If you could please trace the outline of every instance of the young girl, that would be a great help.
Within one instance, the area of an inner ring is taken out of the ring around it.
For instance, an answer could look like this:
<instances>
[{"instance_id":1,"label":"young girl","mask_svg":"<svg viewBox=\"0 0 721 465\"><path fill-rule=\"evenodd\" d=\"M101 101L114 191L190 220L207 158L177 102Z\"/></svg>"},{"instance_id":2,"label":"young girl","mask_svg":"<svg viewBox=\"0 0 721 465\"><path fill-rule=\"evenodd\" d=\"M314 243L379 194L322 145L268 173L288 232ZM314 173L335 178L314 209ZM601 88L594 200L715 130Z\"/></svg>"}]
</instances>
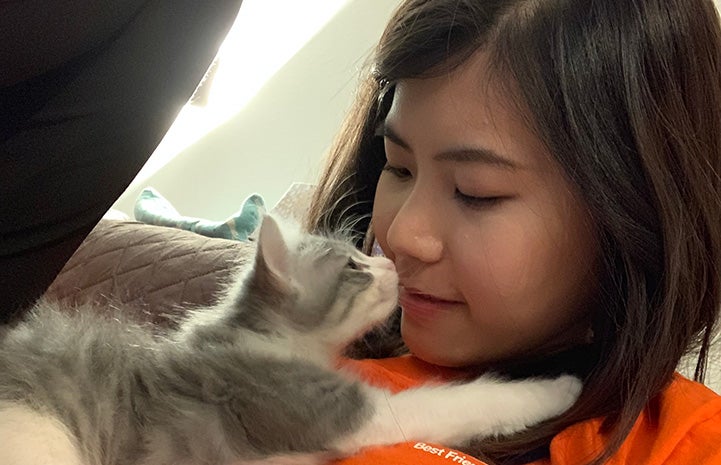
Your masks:
<instances>
[{"instance_id":1,"label":"young girl","mask_svg":"<svg viewBox=\"0 0 721 465\"><path fill-rule=\"evenodd\" d=\"M373 334L356 347L355 358L374 356L382 360L348 363L374 382L401 390L424 380L492 369L513 376L575 372L584 379L584 391L575 406L561 417L512 437L472 445L496 463L578 464L597 463L662 464L721 464L721 396L674 373L680 358L695 346L699 348L695 379L702 382L720 302L721 228L721 34L717 13L711 0L407 0L400 6L381 39L354 108L331 153L310 213L310 228L339 228L360 217L354 227L370 252L373 242L397 265L401 286L401 316L387 334ZM345 463L475 463L471 456L440 445L408 444L370 451ZM413 356L389 358L401 349Z\"/></svg>"}]
</instances>

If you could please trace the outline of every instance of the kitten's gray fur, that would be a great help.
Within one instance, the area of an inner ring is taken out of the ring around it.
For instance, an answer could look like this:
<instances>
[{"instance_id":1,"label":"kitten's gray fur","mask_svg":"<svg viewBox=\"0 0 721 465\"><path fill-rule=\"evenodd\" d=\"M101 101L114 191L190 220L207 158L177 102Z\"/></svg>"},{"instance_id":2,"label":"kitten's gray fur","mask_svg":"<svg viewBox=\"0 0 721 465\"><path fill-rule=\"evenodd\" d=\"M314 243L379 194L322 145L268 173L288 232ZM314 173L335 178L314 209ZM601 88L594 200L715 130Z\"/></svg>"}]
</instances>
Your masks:
<instances>
[{"instance_id":1,"label":"kitten's gray fur","mask_svg":"<svg viewBox=\"0 0 721 465\"><path fill-rule=\"evenodd\" d=\"M293 455L302 461L326 452L344 455L373 442L395 442L406 439L449 441L459 436L423 437L428 427L415 434L412 427L395 439L380 428L390 421L380 413L379 400L388 394L362 384L333 369L335 358L349 342L388 316L395 307L397 278L389 261L364 256L344 241L283 230L272 216L263 220L254 267L243 274L219 306L193 313L177 332L163 336L154 335L149 328L116 318L101 317L92 308L62 309L50 303L41 303L21 325L0 329L0 399L57 418L66 426L86 465L224 464ZM526 422L535 422L568 408L577 392L577 385L565 382L571 397ZM481 434L498 434L523 427L502 425ZM535 400L541 402L560 386L547 387Z\"/></svg>"}]
</instances>

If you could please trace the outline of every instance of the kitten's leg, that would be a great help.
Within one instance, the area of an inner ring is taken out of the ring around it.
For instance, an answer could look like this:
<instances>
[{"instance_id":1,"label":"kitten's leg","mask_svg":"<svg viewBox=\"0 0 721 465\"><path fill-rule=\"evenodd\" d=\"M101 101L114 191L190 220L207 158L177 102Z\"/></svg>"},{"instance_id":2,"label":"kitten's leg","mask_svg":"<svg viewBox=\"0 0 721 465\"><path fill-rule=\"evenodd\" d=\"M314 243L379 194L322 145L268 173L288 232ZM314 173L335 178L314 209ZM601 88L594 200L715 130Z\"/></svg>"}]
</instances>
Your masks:
<instances>
[{"instance_id":1,"label":"kitten's leg","mask_svg":"<svg viewBox=\"0 0 721 465\"><path fill-rule=\"evenodd\" d=\"M377 389L370 389L371 402L374 407L374 414L363 427L336 443L337 450L344 455L352 454L359 449L372 445L384 445L418 440L459 446L474 438L515 433L535 424L558 415L569 408L576 400L582 387L578 379L571 376L562 376L555 379L538 379L515 381L501 381L488 377L482 377L475 381L465 384L424 387L393 394Z\"/></svg>"},{"instance_id":2,"label":"kitten's leg","mask_svg":"<svg viewBox=\"0 0 721 465\"><path fill-rule=\"evenodd\" d=\"M0 450L0 465L83 465L79 452L73 443L70 435L59 421L51 417L42 415L26 407L17 404L7 403L0 403L0 435L2 446Z\"/></svg>"}]
</instances>

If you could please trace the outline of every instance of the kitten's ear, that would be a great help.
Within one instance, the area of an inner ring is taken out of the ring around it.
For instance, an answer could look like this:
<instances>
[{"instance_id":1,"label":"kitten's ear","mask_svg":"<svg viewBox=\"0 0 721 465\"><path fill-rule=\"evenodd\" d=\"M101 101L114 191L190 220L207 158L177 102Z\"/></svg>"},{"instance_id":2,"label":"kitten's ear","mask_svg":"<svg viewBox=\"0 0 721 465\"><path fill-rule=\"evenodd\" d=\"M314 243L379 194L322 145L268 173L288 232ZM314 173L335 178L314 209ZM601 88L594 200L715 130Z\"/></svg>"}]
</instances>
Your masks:
<instances>
[{"instance_id":1,"label":"kitten's ear","mask_svg":"<svg viewBox=\"0 0 721 465\"><path fill-rule=\"evenodd\" d=\"M258 237L258 251L256 257L256 265L262 265L278 277L283 277L289 272L289 253L288 246L281 230L281 227L276 219L270 215L264 215L261 225Z\"/></svg>"}]
</instances>

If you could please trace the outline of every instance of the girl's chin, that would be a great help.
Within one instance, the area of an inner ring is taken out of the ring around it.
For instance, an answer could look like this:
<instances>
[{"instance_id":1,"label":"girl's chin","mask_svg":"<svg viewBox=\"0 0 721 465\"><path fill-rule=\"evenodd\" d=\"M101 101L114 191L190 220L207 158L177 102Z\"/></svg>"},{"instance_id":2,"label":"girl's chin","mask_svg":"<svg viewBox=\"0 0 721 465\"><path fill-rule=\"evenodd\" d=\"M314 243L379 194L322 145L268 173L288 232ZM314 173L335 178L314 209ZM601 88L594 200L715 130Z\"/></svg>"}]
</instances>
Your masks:
<instances>
[{"instance_id":1,"label":"girl's chin","mask_svg":"<svg viewBox=\"0 0 721 465\"><path fill-rule=\"evenodd\" d=\"M402 314L401 319L401 335L406 347L416 358L431 364L444 367L483 371L491 367L499 367L507 363L514 365L520 359L527 358L527 352L520 350L516 351L506 350L498 344L485 347L481 344L463 343L463 337L452 332L446 333L439 327L425 324Z\"/></svg>"},{"instance_id":2,"label":"girl's chin","mask_svg":"<svg viewBox=\"0 0 721 465\"><path fill-rule=\"evenodd\" d=\"M467 354L458 350L459 346L455 344L451 344L445 343L448 339L436 329L426 327L425 325L419 325L411 318L407 318L401 317L401 335L406 346L415 357L427 363L439 366L451 368L467 368L476 367L481 364L477 358L471 357Z\"/></svg>"}]
</instances>

